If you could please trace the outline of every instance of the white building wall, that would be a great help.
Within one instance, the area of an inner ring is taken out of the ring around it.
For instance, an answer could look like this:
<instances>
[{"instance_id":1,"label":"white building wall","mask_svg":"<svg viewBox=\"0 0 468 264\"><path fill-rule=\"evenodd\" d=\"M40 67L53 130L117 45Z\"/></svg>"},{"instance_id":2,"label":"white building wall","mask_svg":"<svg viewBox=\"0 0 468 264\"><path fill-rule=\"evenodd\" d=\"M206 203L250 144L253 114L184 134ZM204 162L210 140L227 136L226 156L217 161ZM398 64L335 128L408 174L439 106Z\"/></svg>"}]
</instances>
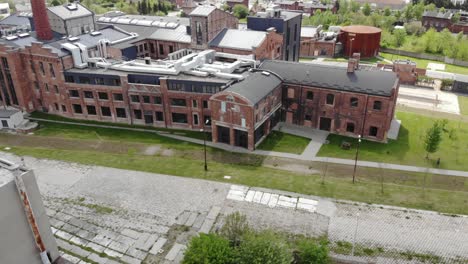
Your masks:
<instances>
[{"instance_id":1,"label":"white building wall","mask_svg":"<svg viewBox=\"0 0 468 264\"><path fill-rule=\"evenodd\" d=\"M0 128L6 128L2 126L4 125L3 124L2 120L3 120L7 121L8 125L8 128L14 129L15 128L24 120L23 115L24 114L20 111L19 111L8 118L0 118Z\"/></svg>"}]
</instances>

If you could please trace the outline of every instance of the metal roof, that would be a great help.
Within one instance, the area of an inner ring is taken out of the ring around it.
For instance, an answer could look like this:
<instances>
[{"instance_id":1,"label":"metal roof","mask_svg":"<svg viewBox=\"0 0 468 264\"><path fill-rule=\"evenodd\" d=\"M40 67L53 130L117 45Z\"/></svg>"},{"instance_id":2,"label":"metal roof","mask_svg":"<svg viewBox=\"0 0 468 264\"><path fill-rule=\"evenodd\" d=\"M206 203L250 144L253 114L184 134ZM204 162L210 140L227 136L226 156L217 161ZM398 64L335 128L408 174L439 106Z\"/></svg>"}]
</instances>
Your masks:
<instances>
[{"instance_id":1,"label":"metal roof","mask_svg":"<svg viewBox=\"0 0 468 264\"><path fill-rule=\"evenodd\" d=\"M277 74L282 77L285 83L307 85L321 88L360 93L390 97L398 77L394 72L382 71L375 71L357 70L353 73L347 73L347 68L335 67L307 63L303 63L280 61L275 61L267 60L262 63L259 68L269 70Z\"/></svg>"},{"instance_id":2,"label":"metal roof","mask_svg":"<svg viewBox=\"0 0 468 264\"><path fill-rule=\"evenodd\" d=\"M301 37L316 37L317 35L317 27L312 27L308 26L306 27L301 27Z\"/></svg>"},{"instance_id":3,"label":"metal roof","mask_svg":"<svg viewBox=\"0 0 468 264\"><path fill-rule=\"evenodd\" d=\"M15 110L8 109L6 110L4 109L0 109L0 118L8 118L17 113L21 111L15 109Z\"/></svg>"},{"instance_id":4,"label":"metal roof","mask_svg":"<svg viewBox=\"0 0 468 264\"><path fill-rule=\"evenodd\" d=\"M234 84L223 91L234 93L239 95L249 100L253 104L257 103L270 93L282 83L282 80L275 75L275 74L259 72L258 71L250 74L243 80Z\"/></svg>"},{"instance_id":5,"label":"metal roof","mask_svg":"<svg viewBox=\"0 0 468 264\"><path fill-rule=\"evenodd\" d=\"M204 6L199 6L194 9L189 15L190 16L207 16L217 8L215 6L207 5L202 5Z\"/></svg>"},{"instance_id":6,"label":"metal roof","mask_svg":"<svg viewBox=\"0 0 468 264\"><path fill-rule=\"evenodd\" d=\"M216 47L236 49L246 50L250 51L255 48L261 45L266 38L266 32L260 31L243 30L233 29L223 29L209 44L210 47Z\"/></svg>"},{"instance_id":7,"label":"metal roof","mask_svg":"<svg viewBox=\"0 0 468 264\"><path fill-rule=\"evenodd\" d=\"M452 19L450 18L454 15L450 12L446 12L444 13L436 11L426 11L423 13L423 17L429 17L445 19Z\"/></svg>"},{"instance_id":8,"label":"metal roof","mask_svg":"<svg viewBox=\"0 0 468 264\"><path fill-rule=\"evenodd\" d=\"M49 11L55 14L64 20L67 20L80 17L89 16L93 15L93 13L89 10L80 4L76 3L72 3L74 4L70 4L55 6L48 7ZM69 8L72 6L76 6L76 9L72 8Z\"/></svg>"},{"instance_id":9,"label":"metal roof","mask_svg":"<svg viewBox=\"0 0 468 264\"><path fill-rule=\"evenodd\" d=\"M190 43L191 41L191 36L187 34L185 26L180 26L175 29L159 28L155 31L147 38L151 39L158 40L170 41L186 43Z\"/></svg>"},{"instance_id":10,"label":"metal roof","mask_svg":"<svg viewBox=\"0 0 468 264\"><path fill-rule=\"evenodd\" d=\"M30 27L30 21L28 17L20 16L14 14L5 18L0 21L0 25L7 25L20 26L24 26L29 25Z\"/></svg>"}]
</instances>

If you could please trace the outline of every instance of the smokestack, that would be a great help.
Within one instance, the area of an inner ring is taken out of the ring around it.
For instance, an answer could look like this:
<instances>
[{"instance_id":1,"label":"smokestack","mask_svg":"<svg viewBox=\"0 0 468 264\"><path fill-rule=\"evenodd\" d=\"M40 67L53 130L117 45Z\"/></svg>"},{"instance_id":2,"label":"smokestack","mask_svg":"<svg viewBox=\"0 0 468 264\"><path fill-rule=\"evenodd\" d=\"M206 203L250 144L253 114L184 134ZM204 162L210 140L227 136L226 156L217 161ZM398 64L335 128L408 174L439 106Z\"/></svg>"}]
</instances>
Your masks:
<instances>
[{"instance_id":1,"label":"smokestack","mask_svg":"<svg viewBox=\"0 0 468 264\"><path fill-rule=\"evenodd\" d=\"M40 40L51 40L53 37L52 31L50 25L48 18L45 2L45 0L31 0L31 4L33 15L34 25L36 32L37 38Z\"/></svg>"}]
</instances>

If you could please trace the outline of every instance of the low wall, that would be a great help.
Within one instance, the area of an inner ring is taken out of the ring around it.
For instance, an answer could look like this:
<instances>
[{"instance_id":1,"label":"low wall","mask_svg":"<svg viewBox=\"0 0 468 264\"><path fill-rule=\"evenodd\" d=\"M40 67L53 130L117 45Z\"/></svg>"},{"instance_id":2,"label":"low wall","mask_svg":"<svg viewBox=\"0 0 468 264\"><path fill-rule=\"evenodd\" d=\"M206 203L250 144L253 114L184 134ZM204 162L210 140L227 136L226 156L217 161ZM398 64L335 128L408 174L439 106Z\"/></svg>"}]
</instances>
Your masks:
<instances>
[{"instance_id":1,"label":"low wall","mask_svg":"<svg viewBox=\"0 0 468 264\"><path fill-rule=\"evenodd\" d=\"M400 50L392 49L381 48L380 51L382 52L389 53L397 55L401 55L406 56L429 60L439 61L445 63L460 66L468 67L468 61L463 61L451 58L444 56L435 55L429 54L412 52Z\"/></svg>"}]
</instances>

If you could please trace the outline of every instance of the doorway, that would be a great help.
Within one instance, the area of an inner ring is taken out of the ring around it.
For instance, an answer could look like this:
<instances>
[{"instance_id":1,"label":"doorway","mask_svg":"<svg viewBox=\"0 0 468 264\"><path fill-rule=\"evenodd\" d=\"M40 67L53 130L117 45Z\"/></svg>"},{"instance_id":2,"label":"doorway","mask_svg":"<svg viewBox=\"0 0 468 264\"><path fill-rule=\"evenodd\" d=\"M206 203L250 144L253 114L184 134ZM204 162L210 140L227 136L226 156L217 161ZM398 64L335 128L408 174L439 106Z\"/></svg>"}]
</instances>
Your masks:
<instances>
[{"instance_id":1,"label":"doorway","mask_svg":"<svg viewBox=\"0 0 468 264\"><path fill-rule=\"evenodd\" d=\"M331 129L331 118L321 117L320 118L320 124L319 129L321 130L330 131Z\"/></svg>"},{"instance_id":2,"label":"doorway","mask_svg":"<svg viewBox=\"0 0 468 264\"><path fill-rule=\"evenodd\" d=\"M218 142L223 143L230 144L230 129L226 127L218 126L217 125L218 135Z\"/></svg>"},{"instance_id":3,"label":"doorway","mask_svg":"<svg viewBox=\"0 0 468 264\"><path fill-rule=\"evenodd\" d=\"M235 146L244 147L244 148L248 148L248 134L246 131L236 130L235 131Z\"/></svg>"}]
</instances>

